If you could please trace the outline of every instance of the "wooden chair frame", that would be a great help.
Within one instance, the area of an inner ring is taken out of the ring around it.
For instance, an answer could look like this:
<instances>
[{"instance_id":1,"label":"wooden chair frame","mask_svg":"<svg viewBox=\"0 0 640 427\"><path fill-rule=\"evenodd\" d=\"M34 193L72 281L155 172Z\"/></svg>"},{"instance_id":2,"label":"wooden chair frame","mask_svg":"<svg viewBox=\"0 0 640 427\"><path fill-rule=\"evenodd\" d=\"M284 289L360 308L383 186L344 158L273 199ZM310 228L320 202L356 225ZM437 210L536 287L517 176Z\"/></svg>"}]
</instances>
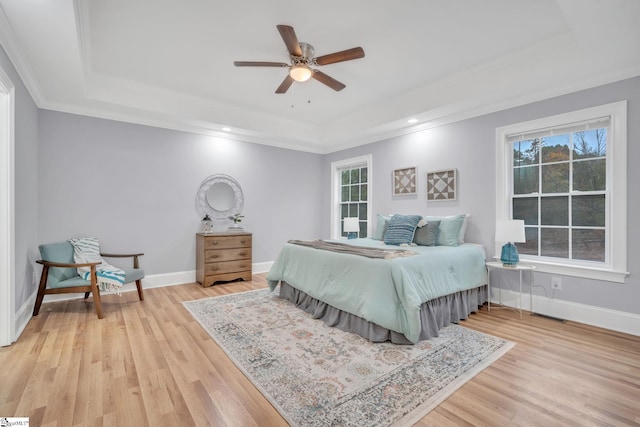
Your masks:
<instances>
[{"instance_id":1,"label":"wooden chair frame","mask_svg":"<svg viewBox=\"0 0 640 427\"><path fill-rule=\"evenodd\" d=\"M103 318L100 293L97 283L96 266L102 262L84 263L61 263L42 260L36 260L37 263L43 265L43 268L40 281L35 306L34 305L33 317L38 315L45 295L53 294L80 293L84 292L84 297L86 300L91 293L93 295L96 312L99 319ZM66 268L90 267L90 280L87 285L68 287L53 288L47 289L48 272L51 267ZM111 254L101 253L101 256L115 258L128 258L133 257L133 267L138 270L139 266L138 257L144 255L143 253L131 254ZM140 279L135 281L140 302L144 300L142 284Z\"/></svg>"}]
</instances>

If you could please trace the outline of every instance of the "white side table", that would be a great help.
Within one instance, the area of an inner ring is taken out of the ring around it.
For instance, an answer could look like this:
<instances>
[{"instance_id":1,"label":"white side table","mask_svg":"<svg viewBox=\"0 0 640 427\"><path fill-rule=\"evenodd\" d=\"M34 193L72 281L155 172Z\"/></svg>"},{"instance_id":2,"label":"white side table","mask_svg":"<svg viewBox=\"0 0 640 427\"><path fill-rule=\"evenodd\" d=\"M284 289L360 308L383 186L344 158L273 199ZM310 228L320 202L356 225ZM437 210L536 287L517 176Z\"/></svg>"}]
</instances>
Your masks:
<instances>
[{"instance_id":1,"label":"white side table","mask_svg":"<svg viewBox=\"0 0 640 427\"><path fill-rule=\"evenodd\" d=\"M536 266L518 263L514 266L504 266L502 262L487 262L486 264L488 271L488 311L491 311L491 271L495 269L498 270L517 271L519 274L519 295L518 308L521 320L522 318L522 295L523 273L525 271L529 271L529 284L528 282L530 293L530 312L533 312L532 307L532 273ZM501 304L501 286L498 286L499 292L499 304ZM494 309L499 308L512 308L510 307L494 307Z\"/></svg>"}]
</instances>

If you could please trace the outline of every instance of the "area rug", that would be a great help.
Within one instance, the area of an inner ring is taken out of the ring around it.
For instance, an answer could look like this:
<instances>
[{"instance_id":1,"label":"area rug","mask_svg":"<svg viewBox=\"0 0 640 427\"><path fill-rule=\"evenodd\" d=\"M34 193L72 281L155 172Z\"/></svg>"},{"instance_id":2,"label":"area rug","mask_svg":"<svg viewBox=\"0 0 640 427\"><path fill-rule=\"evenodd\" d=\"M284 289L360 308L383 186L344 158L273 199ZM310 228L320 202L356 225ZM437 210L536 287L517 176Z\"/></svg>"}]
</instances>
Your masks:
<instances>
[{"instance_id":1,"label":"area rug","mask_svg":"<svg viewBox=\"0 0 640 427\"><path fill-rule=\"evenodd\" d=\"M439 337L413 345L397 345L389 343L373 343L359 336L330 327L266 289L184 302L185 306L232 360L292 426L401 426L414 424L462 385L513 347L514 343L452 324L442 329Z\"/></svg>"}]
</instances>

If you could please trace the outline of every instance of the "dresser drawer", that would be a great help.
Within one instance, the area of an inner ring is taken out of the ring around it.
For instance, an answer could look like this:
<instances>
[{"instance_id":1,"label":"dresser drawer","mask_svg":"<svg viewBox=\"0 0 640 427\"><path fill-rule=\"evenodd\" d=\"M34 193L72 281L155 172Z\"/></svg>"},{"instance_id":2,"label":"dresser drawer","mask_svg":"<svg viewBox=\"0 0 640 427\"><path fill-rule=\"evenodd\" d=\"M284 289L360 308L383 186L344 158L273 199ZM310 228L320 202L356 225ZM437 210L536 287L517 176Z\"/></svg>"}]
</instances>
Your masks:
<instances>
[{"instance_id":1,"label":"dresser drawer","mask_svg":"<svg viewBox=\"0 0 640 427\"><path fill-rule=\"evenodd\" d=\"M251 271L251 260L247 259L245 260L225 261L223 262L209 263L205 265L205 275L212 275L228 273L237 272L247 271Z\"/></svg>"},{"instance_id":2,"label":"dresser drawer","mask_svg":"<svg viewBox=\"0 0 640 427\"><path fill-rule=\"evenodd\" d=\"M204 249L207 250L215 249L238 248L250 248L252 244L252 240L250 235L241 235L237 236L209 236L205 237L204 242Z\"/></svg>"},{"instance_id":3,"label":"dresser drawer","mask_svg":"<svg viewBox=\"0 0 640 427\"><path fill-rule=\"evenodd\" d=\"M226 261L241 260L250 259L252 254L251 253L251 249L252 248L248 247L244 248L233 248L222 250L205 250L205 263L209 263Z\"/></svg>"}]
</instances>

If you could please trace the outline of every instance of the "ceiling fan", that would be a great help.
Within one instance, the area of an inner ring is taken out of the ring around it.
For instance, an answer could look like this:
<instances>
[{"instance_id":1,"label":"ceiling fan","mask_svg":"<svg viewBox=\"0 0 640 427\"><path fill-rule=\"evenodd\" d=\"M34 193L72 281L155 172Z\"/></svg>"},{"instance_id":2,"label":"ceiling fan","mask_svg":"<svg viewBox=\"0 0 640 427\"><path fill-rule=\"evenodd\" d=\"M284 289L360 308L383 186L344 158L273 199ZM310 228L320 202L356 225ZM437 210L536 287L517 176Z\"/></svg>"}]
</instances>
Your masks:
<instances>
[{"instance_id":1,"label":"ceiling fan","mask_svg":"<svg viewBox=\"0 0 640 427\"><path fill-rule=\"evenodd\" d=\"M276 90L275 93L282 94L286 92L294 81L303 82L312 78L324 84L337 91L343 90L346 86L342 83L322 72L311 67L326 65L365 57L364 50L360 47L353 48L317 57L314 57L315 53L315 49L310 44L298 41L293 27L286 25L277 25L277 28L288 50L291 63L277 62L241 61L234 61L235 66L280 67L285 67L289 69L287 76Z\"/></svg>"}]
</instances>

